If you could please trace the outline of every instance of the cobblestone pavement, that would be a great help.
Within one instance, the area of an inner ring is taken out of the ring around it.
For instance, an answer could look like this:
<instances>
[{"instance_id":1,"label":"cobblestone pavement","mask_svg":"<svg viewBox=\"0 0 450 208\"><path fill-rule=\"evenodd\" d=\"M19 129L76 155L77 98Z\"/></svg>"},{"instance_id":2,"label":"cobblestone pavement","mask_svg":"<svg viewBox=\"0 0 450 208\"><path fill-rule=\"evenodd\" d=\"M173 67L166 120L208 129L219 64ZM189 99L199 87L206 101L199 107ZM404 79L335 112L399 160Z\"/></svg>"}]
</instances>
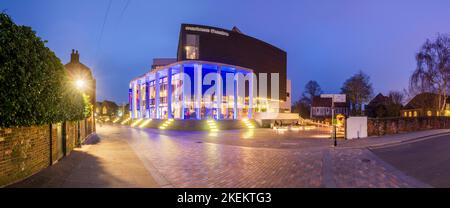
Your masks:
<instances>
[{"instance_id":1,"label":"cobblestone pavement","mask_svg":"<svg viewBox=\"0 0 450 208\"><path fill-rule=\"evenodd\" d=\"M105 126L98 129L98 134L102 137L110 137L126 140L159 185L163 187L428 187L428 185L409 177L380 160L367 149L363 148L331 148L329 139L319 139L315 142L300 142L302 148L284 148L280 146L273 148L236 145L219 142L209 142L214 139L221 140L231 140L242 137L243 132L228 132L218 137L198 132L163 132L153 129L142 129L112 126ZM265 136L274 140L279 139L270 134ZM257 139L252 136L246 139ZM258 135L259 138L265 135Z\"/></svg>"},{"instance_id":2,"label":"cobblestone pavement","mask_svg":"<svg viewBox=\"0 0 450 208\"><path fill-rule=\"evenodd\" d=\"M76 188L80 187L89 188L104 188L119 187L123 188L140 187L160 187L151 176L133 151L125 141L110 137L105 136L99 139L95 135L89 139L89 143L80 148L76 149L69 155L50 167L18 183L14 184L8 187L25 188Z\"/></svg>"},{"instance_id":3,"label":"cobblestone pavement","mask_svg":"<svg viewBox=\"0 0 450 208\"><path fill-rule=\"evenodd\" d=\"M97 134L100 141L83 147L56 164L29 178L9 187L250 187L395 187L429 187L428 185L406 175L375 156L367 147L407 141L409 139L443 132L418 132L412 134L344 141L340 139L338 148L331 147L332 141L328 138L326 129L303 132L280 132L268 129L222 131L215 133L204 132L166 131L155 129L144 129L115 125L105 125L97 127Z\"/></svg>"}]
</instances>

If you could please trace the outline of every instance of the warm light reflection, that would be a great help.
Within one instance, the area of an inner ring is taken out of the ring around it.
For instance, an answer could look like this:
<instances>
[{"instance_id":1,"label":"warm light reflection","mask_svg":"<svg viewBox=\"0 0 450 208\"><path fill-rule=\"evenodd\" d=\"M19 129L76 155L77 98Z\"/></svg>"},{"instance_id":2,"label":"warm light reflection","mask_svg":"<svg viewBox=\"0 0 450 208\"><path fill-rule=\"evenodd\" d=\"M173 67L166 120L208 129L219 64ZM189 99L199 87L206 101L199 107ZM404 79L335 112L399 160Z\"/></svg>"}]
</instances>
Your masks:
<instances>
[{"instance_id":1,"label":"warm light reflection","mask_svg":"<svg viewBox=\"0 0 450 208\"><path fill-rule=\"evenodd\" d=\"M330 135L328 134L318 134L316 135L312 135L313 138L330 138Z\"/></svg>"},{"instance_id":2,"label":"warm light reflection","mask_svg":"<svg viewBox=\"0 0 450 208\"><path fill-rule=\"evenodd\" d=\"M131 127L135 127L136 126L141 122L142 122L143 119L139 119L135 121L131 124Z\"/></svg>"},{"instance_id":3,"label":"warm light reflection","mask_svg":"<svg viewBox=\"0 0 450 208\"><path fill-rule=\"evenodd\" d=\"M121 122L122 125L126 124L127 122L131 120L131 118L128 118Z\"/></svg>"},{"instance_id":4,"label":"warm light reflection","mask_svg":"<svg viewBox=\"0 0 450 208\"><path fill-rule=\"evenodd\" d=\"M165 129L175 120L173 119L169 119L165 121L165 122L158 128L164 130Z\"/></svg>"},{"instance_id":5,"label":"warm light reflection","mask_svg":"<svg viewBox=\"0 0 450 208\"><path fill-rule=\"evenodd\" d=\"M254 127L254 125L248 120L250 119L245 118L243 119L242 120L247 127L249 129L253 129Z\"/></svg>"},{"instance_id":6,"label":"warm light reflection","mask_svg":"<svg viewBox=\"0 0 450 208\"><path fill-rule=\"evenodd\" d=\"M244 133L242 136L242 138L246 139L250 139L254 138L254 129L250 129L245 132Z\"/></svg>"},{"instance_id":7,"label":"warm light reflection","mask_svg":"<svg viewBox=\"0 0 450 208\"><path fill-rule=\"evenodd\" d=\"M139 128L143 128L147 126L152 120L153 119L149 119L145 120L141 125L140 123Z\"/></svg>"},{"instance_id":8,"label":"warm light reflection","mask_svg":"<svg viewBox=\"0 0 450 208\"><path fill-rule=\"evenodd\" d=\"M213 132L217 132L218 130L217 126L215 121L211 119L209 119L208 121L207 119L207 124L209 128L210 131Z\"/></svg>"}]
</instances>

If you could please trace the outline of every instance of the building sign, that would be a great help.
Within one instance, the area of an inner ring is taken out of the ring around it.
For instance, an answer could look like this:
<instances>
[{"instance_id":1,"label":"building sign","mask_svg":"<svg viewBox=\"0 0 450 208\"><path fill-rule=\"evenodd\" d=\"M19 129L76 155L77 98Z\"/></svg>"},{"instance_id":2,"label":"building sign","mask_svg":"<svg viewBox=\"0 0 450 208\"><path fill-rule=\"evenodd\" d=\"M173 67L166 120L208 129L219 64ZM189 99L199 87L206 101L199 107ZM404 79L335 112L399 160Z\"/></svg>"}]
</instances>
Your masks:
<instances>
[{"instance_id":1,"label":"building sign","mask_svg":"<svg viewBox=\"0 0 450 208\"><path fill-rule=\"evenodd\" d=\"M187 26L186 25L185 30L191 31L202 32L215 34L225 36L229 36L229 33L221 30L200 27L194 26Z\"/></svg>"},{"instance_id":2,"label":"building sign","mask_svg":"<svg viewBox=\"0 0 450 208\"><path fill-rule=\"evenodd\" d=\"M332 102L335 103L337 102L342 103L346 102L346 95L344 94L321 94L320 97L323 98L332 98Z\"/></svg>"}]
</instances>

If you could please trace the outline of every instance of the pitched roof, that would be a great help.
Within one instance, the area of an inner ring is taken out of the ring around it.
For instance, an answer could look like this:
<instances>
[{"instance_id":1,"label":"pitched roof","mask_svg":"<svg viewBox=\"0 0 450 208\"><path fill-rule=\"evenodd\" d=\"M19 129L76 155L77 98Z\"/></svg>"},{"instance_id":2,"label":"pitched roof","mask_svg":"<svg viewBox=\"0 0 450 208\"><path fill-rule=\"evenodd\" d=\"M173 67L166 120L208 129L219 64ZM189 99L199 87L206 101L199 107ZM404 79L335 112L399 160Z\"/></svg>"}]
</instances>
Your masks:
<instances>
[{"instance_id":1,"label":"pitched roof","mask_svg":"<svg viewBox=\"0 0 450 208\"><path fill-rule=\"evenodd\" d=\"M376 95L368 104L369 106L374 105L386 103L388 101L388 97L383 95L384 94L380 93Z\"/></svg>"},{"instance_id":2,"label":"pitched roof","mask_svg":"<svg viewBox=\"0 0 450 208\"><path fill-rule=\"evenodd\" d=\"M417 108L437 109L439 104L439 98L438 94L425 92L426 93L421 93L417 95L412 99L409 101L405 107L405 109L419 109ZM446 102L449 103L450 103L450 97L448 97Z\"/></svg>"}]
</instances>

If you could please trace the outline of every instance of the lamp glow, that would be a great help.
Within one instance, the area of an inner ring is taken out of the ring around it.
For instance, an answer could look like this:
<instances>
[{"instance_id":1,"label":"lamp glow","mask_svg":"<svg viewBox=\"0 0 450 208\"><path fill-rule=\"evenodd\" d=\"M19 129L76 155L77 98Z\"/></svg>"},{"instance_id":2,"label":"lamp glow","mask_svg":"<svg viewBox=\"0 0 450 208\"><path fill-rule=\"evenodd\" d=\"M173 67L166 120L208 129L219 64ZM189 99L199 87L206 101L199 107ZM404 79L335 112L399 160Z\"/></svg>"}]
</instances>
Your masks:
<instances>
[{"instance_id":1,"label":"lamp glow","mask_svg":"<svg viewBox=\"0 0 450 208\"><path fill-rule=\"evenodd\" d=\"M85 81L83 80L77 80L75 83L77 88L81 90L82 89L84 89L85 85Z\"/></svg>"}]
</instances>

